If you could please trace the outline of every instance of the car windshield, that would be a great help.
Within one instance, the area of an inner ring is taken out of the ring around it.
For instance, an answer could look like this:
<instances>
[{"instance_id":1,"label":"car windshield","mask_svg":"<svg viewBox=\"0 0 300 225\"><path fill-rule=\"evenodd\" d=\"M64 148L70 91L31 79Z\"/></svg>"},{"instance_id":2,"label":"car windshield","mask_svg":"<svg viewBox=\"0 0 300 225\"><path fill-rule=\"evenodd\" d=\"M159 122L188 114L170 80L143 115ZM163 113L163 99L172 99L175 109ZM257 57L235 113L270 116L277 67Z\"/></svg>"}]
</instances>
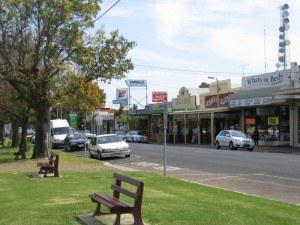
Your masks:
<instances>
[{"instance_id":1,"label":"car windshield","mask_svg":"<svg viewBox=\"0 0 300 225\"><path fill-rule=\"evenodd\" d=\"M123 131L117 131L116 134L119 135L125 135L125 132Z\"/></svg>"},{"instance_id":2,"label":"car windshield","mask_svg":"<svg viewBox=\"0 0 300 225\"><path fill-rule=\"evenodd\" d=\"M233 137L243 137L243 138L247 137L243 132L237 131L232 131L231 134Z\"/></svg>"},{"instance_id":3,"label":"car windshield","mask_svg":"<svg viewBox=\"0 0 300 225\"><path fill-rule=\"evenodd\" d=\"M97 137L97 144L103 144L110 143L119 142L123 141L122 138L117 135L109 135L111 136L107 136Z\"/></svg>"},{"instance_id":4,"label":"car windshield","mask_svg":"<svg viewBox=\"0 0 300 225\"><path fill-rule=\"evenodd\" d=\"M74 139L85 139L85 138L84 134L79 133L75 133L71 136L73 140Z\"/></svg>"},{"instance_id":5,"label":"car windshield","mask_svg":"<svg viewBox=\"0 0 300 225\"><path fill-rule=\"evenodd\" d=\"M143 135L143 133L139 131L132 131L131 134L134 135Z\"/></svg>"},{"instance_id":6,"label":"car windshield","mask_svg":"<svg viewBox=\"0 0 300 225\"><path fill-rule=\"evenodd\" d=\"M57 128L53 128L53 134L56 135L68 134L70 130L70 128L68 127L61 127Z\"/></svg>"}]
</instances>

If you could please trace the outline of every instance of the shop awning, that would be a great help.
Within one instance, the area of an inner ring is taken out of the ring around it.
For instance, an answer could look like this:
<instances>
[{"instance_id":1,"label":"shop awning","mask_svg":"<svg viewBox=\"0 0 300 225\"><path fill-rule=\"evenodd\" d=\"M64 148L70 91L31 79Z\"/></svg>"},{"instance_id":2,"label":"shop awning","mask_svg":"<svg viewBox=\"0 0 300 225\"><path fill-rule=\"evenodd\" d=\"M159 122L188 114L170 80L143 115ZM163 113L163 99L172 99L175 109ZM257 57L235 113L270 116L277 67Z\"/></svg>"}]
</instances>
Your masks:
<instances>
[{"instance_id":1,"label":"shop awning","mask_svg":"<svg viewBox=\"0 0 300 225\"><path fill-rule=\"evenodd\" d=\"M241 90L231 95L231 98L229 106L231 108L247 106L266 105L271 104L272 99L272 95L274 92L279 90L279 87L271 87L269 88L265 88L249 90Z\"/></svg>"}]
</instances>

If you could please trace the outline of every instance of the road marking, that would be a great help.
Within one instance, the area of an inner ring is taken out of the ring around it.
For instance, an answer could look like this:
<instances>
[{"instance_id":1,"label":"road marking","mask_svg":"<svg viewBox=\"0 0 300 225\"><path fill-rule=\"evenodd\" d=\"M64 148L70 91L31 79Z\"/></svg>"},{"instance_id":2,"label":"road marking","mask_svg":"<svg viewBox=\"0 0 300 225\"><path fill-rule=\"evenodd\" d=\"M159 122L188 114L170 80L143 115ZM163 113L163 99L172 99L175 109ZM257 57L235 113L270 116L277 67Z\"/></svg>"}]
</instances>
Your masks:
<instances>
[{"instance_id":1,"label":"road marking","mask_svg":"<svg viewBox=\"0 0 300 225\"><path fill-rule=\"evenodd\" d=\"M300 179L294 178L290 178L278 176L269 175L265 174L256 174L259 176L264 176L276 178L281 179L287 180L300 181Z\"/></svg>"}]
</instances>

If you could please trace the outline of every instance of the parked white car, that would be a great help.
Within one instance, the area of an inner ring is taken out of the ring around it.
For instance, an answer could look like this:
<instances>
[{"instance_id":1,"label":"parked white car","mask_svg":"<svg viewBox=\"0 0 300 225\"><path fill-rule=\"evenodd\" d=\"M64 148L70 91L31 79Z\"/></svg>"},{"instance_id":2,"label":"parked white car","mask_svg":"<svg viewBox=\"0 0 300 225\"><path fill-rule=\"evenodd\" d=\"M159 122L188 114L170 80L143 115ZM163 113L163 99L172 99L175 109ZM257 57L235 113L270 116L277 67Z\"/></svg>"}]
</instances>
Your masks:
<instances>
[{"instance_id":1,"label":"parked white car","mask_svg":"<svg viewBox=\"0 0 300 225\"><path fill-rule=\"evenodd\" d=\"M148 140L147 136L143 135L142 132L138 131L129 131L126 135L126 140L130 142L142 142L146 143Z\"/></svg>"},{"instance_id":2,"label":"parked white car","mask_svg":"<svg viewBox=\"0 0 300 225\"><path fill-rule=\"evenodd\" d=\"M112 157L130 157L130 151L129 146L122 138L115 134L108 134L106 135L99 135L91 138L91 143L90 143L88 148L89 152L91 158L95 157L99 159L107 158Z\"/></svg>"},{"instance_id":3,"label":"parked white car","mask_svg":"<svg viewBox=\"0 0 300 225\"><path fill-rule=\"evenodd\" d=\"M222 147L229 147L230 149L245 148L251 151L254 149L255 145L254 140L246 135L246 134L240 131L234 130L222 130L217 136L215 142L217 150L218 149L220 149Z\"/></svg>"}]
</instances>

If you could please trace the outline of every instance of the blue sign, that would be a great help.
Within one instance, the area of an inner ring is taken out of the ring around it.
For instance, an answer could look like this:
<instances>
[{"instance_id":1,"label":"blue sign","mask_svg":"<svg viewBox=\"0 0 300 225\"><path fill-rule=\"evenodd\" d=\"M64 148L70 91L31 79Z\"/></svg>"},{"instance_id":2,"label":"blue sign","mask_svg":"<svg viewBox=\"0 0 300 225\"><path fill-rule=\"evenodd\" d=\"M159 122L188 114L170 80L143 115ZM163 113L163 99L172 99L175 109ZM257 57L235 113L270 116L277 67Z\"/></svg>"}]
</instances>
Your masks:
<instances>
[{"instance_id":1,"label":"blue sign","mask_svg":"<svg viewBox=\"0 0 300 225\"><path fill-rule=\"evenodd\" d=\"M113 100L113 104L120 104L122 106L127 106L128 104L128 99L120 99L116 100Z\"/></svg>"},{"instance_id":2,"label":"blue sign","mask_svg":"<svg viewBox=\"0 0 300 225\"><path fill-rule=\"evenodd\" d=\"M126 83L128 87L146 87L147 85L147 81L145 80L125 80Z\"/></svg>"}]
</instances>

